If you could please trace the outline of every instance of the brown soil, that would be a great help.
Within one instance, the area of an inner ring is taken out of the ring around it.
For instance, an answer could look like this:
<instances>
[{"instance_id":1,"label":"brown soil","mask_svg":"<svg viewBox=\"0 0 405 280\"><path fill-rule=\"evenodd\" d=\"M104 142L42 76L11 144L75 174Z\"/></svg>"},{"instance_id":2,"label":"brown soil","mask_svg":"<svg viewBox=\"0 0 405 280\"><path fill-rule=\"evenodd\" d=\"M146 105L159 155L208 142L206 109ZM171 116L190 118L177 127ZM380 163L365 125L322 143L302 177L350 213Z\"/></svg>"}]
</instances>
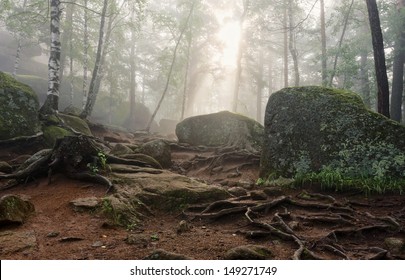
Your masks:
<instances>
[{"instance_id":1,"label":"brown soil","mask_svg":"<svg viewBox=\"0 0 405 280\"><path fill-rule=\"evenodd\" d=\"M172 171L184 174L228 187L235 186L244 186L250 195L237 200L238 205L256 205L277 200L284 196L289 199L275 206L251 215L245 215L246 211L214 217L222 209L211 208L204 217L197 208L186 209L187 214L154 212L153 216L144 221L140 228L130 230L118 227L111 227L104 216L97 212L76 212L69 203L74 199L93 196L101 198L105 195L106 187L68 179L60 174L53 177L52 184L48 185L46 178L39 178L35 181L6 190L0 190L0 197L6 194L16 194L29 196L36 209L35 214L30 217L26 223L17 227L2 228L0 232L8 230L15 232L34 231L37 245L33 248L4 253L0 250L0 259L141 259L147 256L155 249L164 249L171 252L183 254L194 259L223 259L226 251L239 245L253 244L266 246L273 252L276 259L292 259L299 246L297 242L288 238L283 238L273 232L263 230L259 224L283 227L282 221L287 225L283 232L294 230L291 234L304 242L307 254L302 254L299 258L348 259L405 259L404 251L389 250L384 241L389 237L405 239L403 228L405 224L405 196L394 194L366 196L358 193L345 193L325 192L315 186L306 186L304 190L310 194L302 196L303 189L287 189L280 193L270 194L262 200L260 196L262 187L253 185L258 176L258 160L245 155L234 156L231 152L228 157L212 158L219 152L215 149L183 147L173 145L172 158L174 163ZM98 136L108 135L112 139L123 139L127 142L142 142L150 140L151 136L139 135L134 139L128 134L97 130ZM0 160L8 161L18 155L14 148L1 147ZM176 231L181 220L187 220L191 227L189 231L180 234ZM125 241L129 235L142 236L144 241L132 245ZM313 193L322 194L315 199L309 199ZM6 180L0 180L0 187L4 186ZM248 216L254 219L255 224L248 221ZM340 217L337 221L326 219ZM330 205L324 209L320 205ZM58 233L53 238L51 233Z\"/></svg>"}]
</instances>

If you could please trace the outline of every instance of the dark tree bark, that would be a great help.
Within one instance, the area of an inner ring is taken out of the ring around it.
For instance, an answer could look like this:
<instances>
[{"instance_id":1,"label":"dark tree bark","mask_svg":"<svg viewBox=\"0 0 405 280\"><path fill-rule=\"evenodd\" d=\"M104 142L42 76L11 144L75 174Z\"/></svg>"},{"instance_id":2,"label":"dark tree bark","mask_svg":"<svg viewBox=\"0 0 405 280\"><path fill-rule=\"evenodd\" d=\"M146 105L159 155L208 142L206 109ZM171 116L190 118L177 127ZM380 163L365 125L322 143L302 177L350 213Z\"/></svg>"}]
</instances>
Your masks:
<instances>
[{"instance_id":1,"label":"dark tree bark","mask_svg":"<svg viewBox=\"0 0 405 280\"><path fill-rule=\"evenodd\" d=\"M262 108L262 101L264 84L263 79L264 67L263 62L264 64L264 56L263 51L264 50L260 49L258 63L259 63L258 67L257 82L257 86L256 107L256 119L259 123L263 123Z\"/></svg>"},{"instance_id":2,"label":"dark tree bark","mask_svg":"<svg viewBox=\"0 0 405 280\"><path fill-rule=\"evenodd\" d=\"M400 18L399 29L397 33L397 38L395 44L394 54L393 69L392 91L391 100L391 118L396 121L401 122L402 109L401 111L402 104L404 85L404 73L405 51L405 16L403 16L403 12L405 8L405 0L397 0L398 13Z\"/></svg>"},{"instance_id":3,"label":"dark tree bark","mask_svg":"<svg viewBox=\"0 0 405 280\"><path fill-rule=\"evenodd\" d=\"M97 51L95 65L93 70L92 77L89 87L88 96L85 106L80 116L83 118L87 118L91 114L95 104L97 93L98 93L97 84L100 80L101 71L102 63L102 58L104 43L105 43L104 38L104 28L107 9L108 4L108 0L104 0L101 16L98 46Z\"/></svg>"},{"instance_id":4,"label":"dark tree bark","mask_svg":"<svg viewBox=\"0 0 405 280\"><path fill-rule=\"evenodd\" d=\"M49 60L48 65L48 86L47 97L43 105L40 110L40 115L45 115L52 114L58 111L59 94L60 82L60 57L61 53L60 30L61 2L62 1L57 0L51 0L50 11L50 31L51 35L50 52Z\"/></svg>"},{"instance_id":5,"label":"dark tree bark","mask_svg":"<svg viewBox=\"0 0 405 280\"><path fill-rule=\"evenodd\" d=\"M322 62L321 67L322 67L321 71L322 75L322 85L325 86L327 85L327 62L326 43L326 32L325 15L324 0L320 0L320 8L321 34L321 42L322 56L321 60Z\"/></svg>"},{"instance_id":6,"label":"dark tree bark","mask_svg":"<svg viewBox=\"0 0 405 280\"><path fill-rule=\"evenodd\" d=\"M390 117L389 109L389 87L386 67L385 58L383 39L380 22L379 14L377 5L376 0L366 0L368 12L371 31L372 40L374 56L375 64L375 68L377 81L378 95L378 112L386 117Z\"/></svg>"},{"instance_id":7,"label":"dark tree bark","mask_svg":"<svg viewBox=\"0 0 405 280\"><path fill-rule=\"evenodd\" d=\"M361 92L363 96L364 100L364 102L367 108L371 108L370 91L369 71L368 66L368 54L367 50L361 50L360 57L361 55L360 64L360 76Z\"/></svg>"},{"instance_id":8,"label":"dark tree bark","mask_svg":"<svg viewBox=\"0 0 405 280\"><path fill-rule=\"evenodd\" d=\"M86 105L87 99L87 95L88 67L88 57L89 45L88 24L88 13L87 8L88 4L88 0L84 0L84 16L83 37L83 52L84 50L83 57L83 81L82 90L83 94L82 109L84 109Z\"/></svg>"}]
</instances>

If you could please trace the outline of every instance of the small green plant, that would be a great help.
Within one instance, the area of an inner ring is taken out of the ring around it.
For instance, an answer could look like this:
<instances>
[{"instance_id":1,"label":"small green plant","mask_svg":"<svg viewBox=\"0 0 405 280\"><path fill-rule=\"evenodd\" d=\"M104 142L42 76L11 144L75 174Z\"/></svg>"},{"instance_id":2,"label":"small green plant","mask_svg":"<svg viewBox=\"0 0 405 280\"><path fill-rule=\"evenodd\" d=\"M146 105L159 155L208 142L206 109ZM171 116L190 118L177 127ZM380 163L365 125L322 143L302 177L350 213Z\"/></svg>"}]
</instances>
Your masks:
<instances>
[{"instance_id":1,"label":"small green plant","mask_svg":"<svg viewBox=\"0 0 405 280\"><path fill-rule=\"evenodd\" d=\"M154 233L156 234L152 234L151 236L151 240L154 241L158 241L159 239L158 234Z\"/></svg>"},{"instance_id":2,"label":"small green plant","mask_svg":"<svg viewBox=\"0 0 405 280\"><path fill-rule=\"evenodd\" d=\"M100 170L106 170L108 166L107 163L107 158L105 154L101 151L100 150L97 154L97 156L94 160L93 162L87 164L87 166L92 173L99 173Z\"/></svg>"}]
</instances>

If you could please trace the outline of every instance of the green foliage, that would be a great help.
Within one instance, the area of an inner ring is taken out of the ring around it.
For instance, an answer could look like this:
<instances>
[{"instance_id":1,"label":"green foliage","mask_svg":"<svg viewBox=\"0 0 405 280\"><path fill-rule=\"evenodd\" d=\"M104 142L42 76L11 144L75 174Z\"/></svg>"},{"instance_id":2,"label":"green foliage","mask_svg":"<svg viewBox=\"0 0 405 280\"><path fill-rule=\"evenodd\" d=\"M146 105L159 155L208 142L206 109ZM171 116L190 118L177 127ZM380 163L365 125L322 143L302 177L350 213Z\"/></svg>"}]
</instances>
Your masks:
<instances>
[{"instance_id":1,"label":"green foliage","mask_svg":"<svg viewBox=\"0 0 405 280\"><path fill-rule=\"evenodd\" d=\"M97 172L98 174L100 170L106 171L108 167L107 162L107 158L104 152L100 151L99 151L97 155L97 158L92 162L87 164L87 166L91 172L96 174Z\"/></svg>"}]
</instances>

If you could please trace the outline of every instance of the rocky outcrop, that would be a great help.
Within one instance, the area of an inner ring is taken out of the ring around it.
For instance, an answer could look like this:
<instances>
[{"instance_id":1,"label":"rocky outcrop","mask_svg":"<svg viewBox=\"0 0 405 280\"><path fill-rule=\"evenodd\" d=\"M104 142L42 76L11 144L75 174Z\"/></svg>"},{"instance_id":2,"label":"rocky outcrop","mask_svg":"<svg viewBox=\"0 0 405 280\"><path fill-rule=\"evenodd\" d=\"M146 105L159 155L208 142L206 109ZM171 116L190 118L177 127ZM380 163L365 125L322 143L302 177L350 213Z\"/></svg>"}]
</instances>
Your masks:
<instances>
[{"instance_id":1,"label":"rocky outcrop","mask_svg":"<svg viewBox=\"0 0 405 280\"><path fill-rule=\"evenodd\" d=\"M197 116L188 118L179 123L176 127L176 134L180 143L186 143L195 146L203 145L204 146L232 146L238 149L259 150L261 149L263 138L263 126L259 123L245 116L225 111L217 113Z\"/></svg>"},{"instance_id":2,"label":"rocky outcrop","mask_svg":"<svg viewBox=\"0 0 405 280\"><path fill-rule=\"evenodd\" d=\"M40 131L40 126L38 116L39 105L37 97L33 90L28 86L17 81L7 74L0 72L0 140L8 139L21 136L29 136L34 135Z\"/></svg>"},{"instance_id":3,"label":"rocky outcrop","mask_svg":"<svg viewBox=\"0 0 405 280\"><path fill-rule=\"evenodd\" d=\"M160 165L164 168L168 168L172 165L171 156L171 149L169 143L168 144L166 140L157 139L146 143L141 146L139 150L140 153L150 156L160 163Z\"/></svg>"},{"instance_id":4,"label":"rocky outcrop","mask_svg":"<svg viewBox=\"0 0 405 280\"><path fill-rule=\"evenodd\" d=\"M190 178L163 170L156 170L153 174L145 172L131 173L121 174L116 172L114 182L116 192L112 195L105 197L101 203L103 212L116 224L129 228L136 227L144 217L150 215L152 210L156 209L174 213L180 211L191 204L202 203L206 203L227 198L231 196L225 189L215 186L205 184ZM154 170L146 170L145 171L151 172Z\"/></svg>"},{"instance_id":5,"label":"rocky outcrop","mask_svg":"<svg viewBox=\"0 0 405 280\"><path fill-rule=\"evenodd\" d=\"M394 180L401 180L405 174L405 127L367 109L359 96L351 92L319 87L299 87L283 89L273 94L268 101L265 116L265 137L261 161L261 178L275 177L298 178L310 177L311 180L328 179L332 185L346 186L353 185L373 186L376 191L384 191L379 189L382 185L388 189L390 182L395 184Z\"/></svg>"}]
</instances>

